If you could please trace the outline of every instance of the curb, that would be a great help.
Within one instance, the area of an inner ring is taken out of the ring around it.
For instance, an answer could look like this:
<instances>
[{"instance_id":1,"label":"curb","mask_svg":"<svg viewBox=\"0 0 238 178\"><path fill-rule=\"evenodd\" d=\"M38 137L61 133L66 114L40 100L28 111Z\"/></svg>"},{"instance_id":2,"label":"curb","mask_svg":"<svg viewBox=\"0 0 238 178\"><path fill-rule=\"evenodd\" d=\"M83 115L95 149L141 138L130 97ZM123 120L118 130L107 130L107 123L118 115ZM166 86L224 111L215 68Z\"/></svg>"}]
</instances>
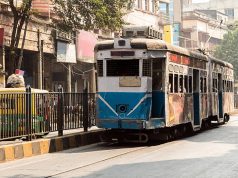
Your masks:
<instances>
[{"instance_id":1,"label":"curb","mask_svg":"<svg viewBox=\"0 0 238 178\"><path fill-rule=\"evenodd\" d=\"M97 130L86 132L82 132L75 134L67 135L59 137L43 139L35 140L34 141L18 143L10 145L6 145L0 146L0 163L8 161L30 157L43 154L52 153L69 149L87 145L100 142L100 135L103 134L104 130L99 129L101 130Z\"/></svg>"}]
</instances>

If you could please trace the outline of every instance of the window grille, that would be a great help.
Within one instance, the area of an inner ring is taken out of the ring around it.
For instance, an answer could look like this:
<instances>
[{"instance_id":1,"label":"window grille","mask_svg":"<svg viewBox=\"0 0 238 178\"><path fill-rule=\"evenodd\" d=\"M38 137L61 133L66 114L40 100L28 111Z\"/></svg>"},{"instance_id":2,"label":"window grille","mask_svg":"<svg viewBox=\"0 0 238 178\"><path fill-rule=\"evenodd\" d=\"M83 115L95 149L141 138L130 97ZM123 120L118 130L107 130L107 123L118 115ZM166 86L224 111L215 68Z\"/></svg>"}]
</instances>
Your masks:
<instances>
[{"instance_id":1,"label":"window grille","mask_svg":"<svg viewBox=\"0 0 238 178\"><path fill-rule=\"evenodd\" d=\"M139 76L139 60L107 60L107 76Z\"/></svg>"},{"instance_id":2,"label":"window grille","mask_svg":"<svg viewBox=\"0 0 238 178\"><path fill-rule=\"evenodd\" d=\"M98 60L97 63L97 70L98 76L103 76L103 60Z\"/></svg>"},{"instance_id":3,"label":"window grille","mask_svg":"<svg viewBox=\"0 0 238 178\"><path fill-rule=\"evenodd\" d=\"M147 59L144 59L143 62L143 74L141 75L150 77L151 75L151 60Z\"/></svg>"}]
</instances>

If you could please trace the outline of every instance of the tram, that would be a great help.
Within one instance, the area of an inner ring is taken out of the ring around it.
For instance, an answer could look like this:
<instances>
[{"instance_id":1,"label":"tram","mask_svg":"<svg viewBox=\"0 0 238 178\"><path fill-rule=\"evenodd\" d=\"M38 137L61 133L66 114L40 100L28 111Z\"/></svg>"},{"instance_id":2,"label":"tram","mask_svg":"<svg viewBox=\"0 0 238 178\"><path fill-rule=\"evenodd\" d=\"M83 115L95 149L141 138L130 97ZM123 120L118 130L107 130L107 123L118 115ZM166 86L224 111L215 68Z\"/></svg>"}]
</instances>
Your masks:
<instances>
[{"instance_id":1,"label":"tram","mask_svg":"<svg viewBox=\"0 0 238 178\"><path fill-rule=\"evenodd\" d=\"M98 85L96 118L98 127L107 129L107 137L121 141L127 141L146 142L151 139L166 140L182 135L189 131L198 131L214 122L221 124L229 121L229 114L233 109L233 84L234 78L232 65L226 62L216 59L197 50L190 50L169 44L159 39L160 36L158 32L149 27L124 28L122 38L99 42L95 47L95 57L97 61L97 75Z\"/></svg>"}]
</instances>

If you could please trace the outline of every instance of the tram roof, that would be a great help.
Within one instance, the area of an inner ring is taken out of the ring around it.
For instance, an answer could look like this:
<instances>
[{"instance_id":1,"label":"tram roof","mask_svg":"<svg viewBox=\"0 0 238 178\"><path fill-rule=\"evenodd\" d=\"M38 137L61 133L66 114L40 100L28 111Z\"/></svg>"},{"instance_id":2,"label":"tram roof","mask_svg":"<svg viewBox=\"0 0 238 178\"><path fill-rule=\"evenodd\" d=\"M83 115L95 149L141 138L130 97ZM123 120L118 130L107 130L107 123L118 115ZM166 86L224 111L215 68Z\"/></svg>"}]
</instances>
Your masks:
<instances>
[{"instance_id":1,"label":"tram roof","mask_svg":"<svg viewBox=\"0 0 238 178\"><path fill-rule=\"evenodd\" d=\"M206 56L199 52L189 50L178 46L172 45L161 40L157 39L136 38L135 38L131 39L131 44L132 48L137 49L159 50L164 50L178 53L184 55L189 56L203 60L208 60ZM101 50L112 49L113 49L114 44L114 40L106 40L104 41L98 42L95 47L95 51Z\"/></svg>"},{"instance_id":2,"label":"tram roof","mask_svg":"<svg viewBox=\"0 0 238 178\"><path fill-rule=\"evenodd\" d=\"M192 51L185 48L180 47L178 46L172 45L161 40L147 39L137 38L139 39L134 39L131 41L131 45L132 47L135 46L143 45L149 50L164 50L178 53L184 55L196 58L203 60L208 61L207 57L201 53L197 51Z\"/></svg>"},{"instance_id":3,"label":"tram roof","mask_svg":"<svg viewBox=\"0 0 238 178\"><path fill-rule=\"evenodd\" d=\"M212 61L219 64L223 66L225 66L229 68L233 69L233 65L225 61L223 61L212 56L208 56L211 60Z\"/></svg>"}]
</instances>

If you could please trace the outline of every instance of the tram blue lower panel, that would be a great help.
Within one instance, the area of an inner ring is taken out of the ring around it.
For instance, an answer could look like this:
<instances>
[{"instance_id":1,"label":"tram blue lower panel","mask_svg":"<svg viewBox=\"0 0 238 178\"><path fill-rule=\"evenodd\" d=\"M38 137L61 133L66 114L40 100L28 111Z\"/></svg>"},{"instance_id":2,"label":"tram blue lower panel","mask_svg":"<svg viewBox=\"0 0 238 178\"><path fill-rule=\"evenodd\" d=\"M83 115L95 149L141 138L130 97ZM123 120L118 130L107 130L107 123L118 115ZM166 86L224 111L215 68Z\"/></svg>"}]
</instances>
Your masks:
<instances>
[{"instance_id":1,"label":"tram blue lower panel","mask_svg":"<svg viewBox=\"0 0 238 178\"><path fill-rule=\"evenodd\" d=\"M153 91L152 94L152 117L160 118L164 118L165 116L165 93L160 91Z\"/></svg>"},{"instance_id":2,"label":"tram blue lower panel","mask_svg":"<svg viewBox=\"0 0 238 178\"><path fill-rule=\"evenodd\" d=\"M152 99L151 100L151 95L147 95L145 92L141 93L121 92L100 92L98 93L97 104L97 112L98 126L102 128L120 128L133 129L137 129L141 128L143 123L142 121L145 121L149 119L151 107ZM126 109L124 110L120 110L121 105L122 106Z\"/></svg>"}]
</instances>

